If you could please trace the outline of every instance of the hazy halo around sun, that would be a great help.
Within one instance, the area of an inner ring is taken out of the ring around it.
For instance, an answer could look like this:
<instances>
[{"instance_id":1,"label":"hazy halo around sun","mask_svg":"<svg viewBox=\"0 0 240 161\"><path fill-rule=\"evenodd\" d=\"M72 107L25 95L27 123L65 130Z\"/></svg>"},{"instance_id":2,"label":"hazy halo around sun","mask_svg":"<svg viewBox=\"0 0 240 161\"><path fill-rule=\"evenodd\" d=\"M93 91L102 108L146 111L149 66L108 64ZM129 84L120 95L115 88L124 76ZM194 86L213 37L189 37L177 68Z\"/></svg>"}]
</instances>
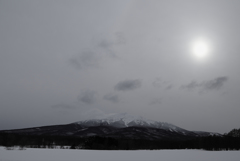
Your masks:
<instances>
[{"instance_id":1,"label":"hazy halo around sun","mask_svg":"<svg viewBox=\"0 0 240 161\"><path fill-rule=\"evenodd\" d=\"M200 60L204 59L208 57L210 53L210 45L208 41L202 38L198 38L198 39L193 40L191 44L191 52L195 58Z\"/></svg>"}]
</instances>

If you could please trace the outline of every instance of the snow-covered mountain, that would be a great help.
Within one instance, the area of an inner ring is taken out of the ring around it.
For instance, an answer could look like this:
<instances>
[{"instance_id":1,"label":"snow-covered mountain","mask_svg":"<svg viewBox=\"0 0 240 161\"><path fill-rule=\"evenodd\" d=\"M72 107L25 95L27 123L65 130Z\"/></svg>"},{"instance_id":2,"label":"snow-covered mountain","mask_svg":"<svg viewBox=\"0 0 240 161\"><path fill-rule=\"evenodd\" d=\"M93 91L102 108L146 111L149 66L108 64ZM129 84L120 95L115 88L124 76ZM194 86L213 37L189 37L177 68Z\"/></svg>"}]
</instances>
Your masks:
<instances>
[{"instance_id":1,"label":"snow-covered mountain","mask_svg":"<svg viewBox=\"0 0 240 161\"><path fill-rule=\"evenodd\" d=\"M140 116L133 116L126 113L122 113L120 114L113 114L103 115L97 119L92 119L80 121L65 125L59 125L39 127L23 129L11 130L6 130L1 132L14 133L24 134L31 135L52 135L75 136L84 137L93 136L97 136L118 138L145 139L151 140L158 139L188 139L194 137L206 136L221 135L217 133L189 131L184 129L168 123L155 121L144 118Z\"/></svg>"},{"instance_id":2,"label":"snow-covered mountain","mask_svg":"<svg viewBox=\"0 0 240 161\"><path fill-rule=\"evenodd\" d=\"M169 123L164 122L160 122L147 119L144 118L140 116L136 116L130 115L126 113L121 113L119 114L112 114L100 119L93 119L76 122L73 124L75 124L87 127L107 126L112 127L119 128L138 127L155 129L164 130L168 132L176 133L181 135L188 136L204 136L221 135L217 133L194 131L189 131Z\"/></svg>"},{"instance_id":3,"label":"snow-covered mountain","mask_svg":"<svg viewBox=\"0 0 240 161\"><path fill-rule=\"evenodd\" d=\"M93 119L76 122L74 123L77 124L90 127L95 126L112 126L117 128L132 127L148 127L161 129L178 132L182 132L187 131L183 129L174 125L164 122L159 122L147 119L141 116L136 116L130 115L126 113L122 113L118 114L112 114L107 116L107 117L99 119Z\"/></svg>"}]
</instances>

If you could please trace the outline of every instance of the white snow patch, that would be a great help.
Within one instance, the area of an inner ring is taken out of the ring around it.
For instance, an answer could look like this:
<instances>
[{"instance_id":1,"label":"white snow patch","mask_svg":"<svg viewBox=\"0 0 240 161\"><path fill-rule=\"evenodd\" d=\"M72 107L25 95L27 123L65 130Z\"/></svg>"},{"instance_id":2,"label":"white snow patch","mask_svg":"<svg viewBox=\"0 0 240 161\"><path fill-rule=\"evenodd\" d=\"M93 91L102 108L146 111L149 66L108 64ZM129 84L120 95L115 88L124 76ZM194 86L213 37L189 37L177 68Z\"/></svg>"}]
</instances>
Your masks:
<instances>
[{"instance_id":1,"label":"white snow patch","mask_svg":"<svg viewBox=\"0 0 240 161\"><path fill-rule=\"evenodd\" d=\"M78 131L83 131L89 128L84 128L80 130L77 131L80 132Z\"/></svg>"}]
</instances>

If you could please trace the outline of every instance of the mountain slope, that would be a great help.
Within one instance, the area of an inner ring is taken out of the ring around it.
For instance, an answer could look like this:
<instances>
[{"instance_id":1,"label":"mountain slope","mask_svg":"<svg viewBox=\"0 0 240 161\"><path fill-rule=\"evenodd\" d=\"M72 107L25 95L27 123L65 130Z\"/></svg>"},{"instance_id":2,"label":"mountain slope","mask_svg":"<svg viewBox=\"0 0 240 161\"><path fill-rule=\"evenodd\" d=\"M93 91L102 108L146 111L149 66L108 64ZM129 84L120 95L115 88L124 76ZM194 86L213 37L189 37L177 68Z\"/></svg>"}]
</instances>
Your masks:
<instances>
[{"instance_id":1,"label":"mountain slope","mask_svg":"<svg viewBox=\"0 0 240 161\"><path fill-rule=\"evenodd\" d=\"M136 116L132 116L125 113L119 114L112 114L100 119L94 119L76 122L70 124L64 125L60 125L39 127L22 129L0 131L0 132L11 133L16 133L30 135L54 135L73 136L84 137L93 136L97 136L119 138L144 139L150 140L159 139L188 139L188 138L204 136L220 135L221 134L206 132L199 132L189 131L171 124L163 122L159 122L151 120L146 119L142 117Z\"/></svg>"}]
</instances>

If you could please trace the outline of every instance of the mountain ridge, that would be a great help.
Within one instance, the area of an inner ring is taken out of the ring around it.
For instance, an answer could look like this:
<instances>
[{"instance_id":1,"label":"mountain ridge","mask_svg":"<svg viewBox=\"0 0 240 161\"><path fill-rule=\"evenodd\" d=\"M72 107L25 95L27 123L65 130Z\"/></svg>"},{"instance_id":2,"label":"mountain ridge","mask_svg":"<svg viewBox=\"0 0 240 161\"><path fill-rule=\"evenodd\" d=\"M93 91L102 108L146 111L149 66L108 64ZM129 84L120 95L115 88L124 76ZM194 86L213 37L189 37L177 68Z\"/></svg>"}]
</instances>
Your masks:
<instances>
[{"instance_id":1,"label":"mountain ridge","mask_svg":"<svg viewBox=\"0 0 240 161\"><path fill-rule=\"evenodd\" d=\"M160 122L147 119L140 116L133 116L126 113L121 113L119 114L111 114L101 118L95 119L84 120L64 125L57 125L38 127L21 129L11 130L4 130L0 132L11 133L16 133L30 135L53 135L70 136L83 137L98 136L105 137L122 138L120 137L135 139L145 139L149 140L160 139L186 139L195 137L208 136L212 136L214 135L221 136L221 134L209 132L195 131L190 131L168 123L164 122Z\"/></svg>"}]
</instances>

